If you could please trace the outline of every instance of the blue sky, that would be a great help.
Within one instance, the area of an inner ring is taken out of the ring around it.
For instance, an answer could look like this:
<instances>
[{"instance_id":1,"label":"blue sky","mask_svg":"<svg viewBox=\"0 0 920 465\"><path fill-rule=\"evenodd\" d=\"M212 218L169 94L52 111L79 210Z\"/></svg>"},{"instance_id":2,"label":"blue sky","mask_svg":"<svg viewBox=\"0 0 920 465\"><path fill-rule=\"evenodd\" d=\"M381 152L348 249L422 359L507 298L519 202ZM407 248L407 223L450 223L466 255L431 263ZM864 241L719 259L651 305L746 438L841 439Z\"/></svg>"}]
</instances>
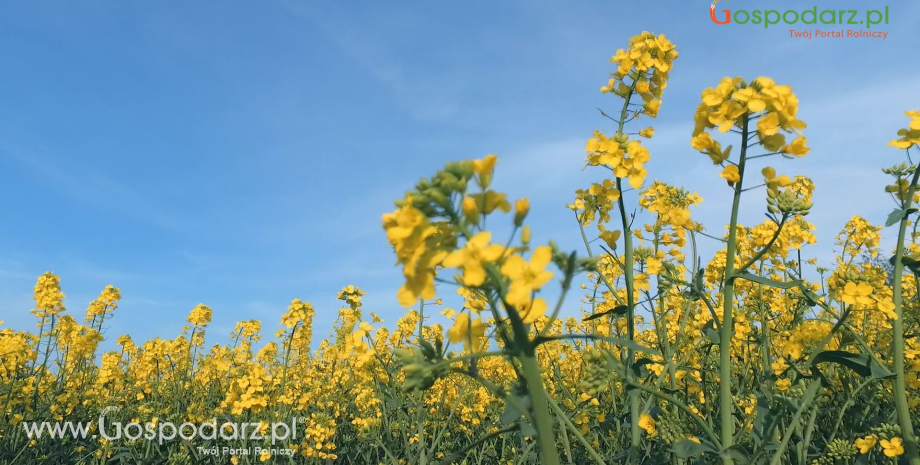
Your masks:
<instances>
[{"instance_id":1,"label":"blue sky","mask_svg":"<svg viewBox=\"0 0 920 465\"><path fill-rule=\"evenodd\" d=\"M598 93L612 67L606 60L642 29L666 34L681 51L658 120L638 122L635 131L651 122L656 128L648 177L696 189L706 200L695 216L717 234L728 217L729 192L708 159L689 148L692 116L701 91L725 76L768 76L794 87L813 152L803 159L773 162L781 173L810 175L818 184L812 216L822 244L809 251L829 264L833 236L853 213L880 223L891 209L880 168L902 161L901 153L884 146L907 121L901 112L920 107L920 79L914 71L920 3L891 1L888 39L792 39L787 28L711 24L706 1L615 2L611 1L265 2L8 2L0 15L0 191L0 320L20 330L33 327L31 291L37 276L48 269L61 275L68 309L79 315L107 283L121 288L123 301L107 333L112 337L129 332L136 340L177 335L189 310L201 301L216 310L208 341L223 342L237 320L257 318L270 334L292 297L312 301L317 308L316 331L325 335L340 305L334 294L349 283L367 290L366 307L392 323L403 311L394 299L401 277L380 225L380 217L406 189L450 160L499 154L496 186L515 198L530 196L535 243L555 238L564 248L581 250L577 226L564 205L595 176L581 171L584 143L594 129L613 131L595 108L616 109L616 98ZM752 193L745 202L742 219L750 224L762 218L763 193ZM815 0L819 8L884 8L886 2ZM733 0L718 7L755 9L752 0ZM801 2L775 0L769 8L803 8ZM577 311L577 295L566 312Z\"/></svg>"}]
</instances>

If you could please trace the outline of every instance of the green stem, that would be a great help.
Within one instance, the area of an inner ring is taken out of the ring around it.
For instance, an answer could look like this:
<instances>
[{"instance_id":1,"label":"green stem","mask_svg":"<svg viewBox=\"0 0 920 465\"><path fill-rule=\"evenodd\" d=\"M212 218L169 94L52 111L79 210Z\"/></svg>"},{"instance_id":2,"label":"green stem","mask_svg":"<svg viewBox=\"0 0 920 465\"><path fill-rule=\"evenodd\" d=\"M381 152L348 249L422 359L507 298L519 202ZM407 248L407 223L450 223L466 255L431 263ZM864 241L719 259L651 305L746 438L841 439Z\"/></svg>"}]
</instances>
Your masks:
<instances>
[{"instance_id":1,"label":"green stem","mask_svg":"<svg viewBox=\"0 0 920 465\"><path fill-rule=\"evenodd\" d=\"M709 440L713 442L717 447L721 447L721 442L715 433L705 421L685 404L676 398L672 396L643 385L640 385L632 382L628 382L629 387L633 390L641 390L668 402L684 412L697 423L706 434Z\"/></svg>"},{"instance_id":2,"label":"green stem","mask_svg":"<svg viewBox=\"0 0 920 465\"><path fill-rule=\"evenodd\" d=\"M52 340L56 323L56 315L52 314L50 328L47 336L46 347L40 371L37 375L35 380L33 397L32 402L32 407L33 413L37 407L37 404L40 391L40 384L45 375L45 374L51 351ZM45 321L43 317L42 328L43 329Z\"/></svg>"},{"instance_id":3,"label":"green stem","mask_svg":"<svg viewBox=\"0 0 920 465\"><path fill-rule=\"evenodd\" d=\"M731 345L733 328L734 270L737 241L737 227L744 174L748 141L748 115L744 115L742 126L742 142L738 167L739 179L734 188L734 192L728 238L723 294L723 311L720 341L720 425L723 450L733 446L733 407L731 373ZM724 465L732 465L732 459L726 454L723 459Z\"/></svg>"},{"instance_id":4,"label":"green stem","mask_svg":"<svg viewBox=\"0 0 920 465\"><path fill-rule=\"evenodd\" d=\"M769 304L765 303L763 299L763 284L758 284L758 299L761 322L762 340L761 344L764 381L765 383L769 379L769 375L772 371L770 340L769 320L767 314L769 308ZM759 274L763 276L763 262L761 262Z\"/></svg>"},{"instance_id":5,"label":"green stem","mask_svg":"<svg viewBox=\"0 0 920 465\"><path fill-rule=\"evenodd\" d=\"M290 337L287 342L287 346L285 352L284 359L284 364L282 372L282 378L280 388L280 393L283 397L285 391L287 377L288 363L290 359L290 355L292 348L294 340L295 333L298 326L299 325L295 324L291 331Z\"/></svg>"},{"instance_id":6,"label":"green stem","mask_svg":"<svg viewBox=\"0 0 920 465\"><path fill-rule=\"evenodd\" d=\"M799 421L806 408L810 405L820 387L820 380L814 380L805 391L800 407L795 413L785 432L781 443L774 454L769 465L780 465L783 456L786 451L787 447L792 435L795 430L795 426Z\"/></svg>"},{"instance_id":7,"label":"green stem","mask_svg":"<svg viewBox=\"0 0 920 465\"><path fill-rule=\"evenodd\" d=\"M606 463L602 457L598 454L584 436L578 430L568 417L568 416L554 400L550 399L550 404L566 426L585 448L591 458L600 465L605 465Z\"/></svg>"},{"instance_id":8,"label":"green stem","mask_svg":"<svg viewBox=\"0 0 920 465\"><path fill-rule=\"evenodd\" d=\"M426 454L426 448L424 434L424 416L425 410L424 391L419 391L419 402L417 420L417 432L419 440L418 444L419 456L418 463L422 465L427 465L428 462ZM424 339L423 327L424 323L424 300L420 298L419 305L418 339L419 343Z\"/></svg>"},{"instance_id":9,"label":"green stem","mask_svg":"<svg viewBox=\"0 0 920 465\"><path fill-rule=\"evenodd\" d=\"M598 270L597 274L599 278L605 285L619 305L626 305L621 300L618 294L613 286L602 271ZM584 229L584 226L579 219L579 226L582 238L589 258L594 258L591 248Z\"/></svg>"},{"instance_id":10,"label":"green stem","mask_svg":"<svg viewBox=\"0 0 920 465\"><path fill-rule=\"evenodd\" d=\"M542 464L549 465L560 465L560 461L553 431L553 419L548 407L548 397L545 391L539 366L535 354L529 350L519 358L522 368L531 402L533 420L533 424L537 432L537 439L539 444Z\"/></svg>"},{"instance_id":11,"label":"green stem","mask_svg":"<svg viewBox=\"0 0 920 465\"><path fill-rule=\"evenodd\" d=\"M896 375L894 390L896 409L902 435L905 441L905 451L910 465L920 465L920 453L918 449L917 440L914 434L906 392L904 361L905 344L903 330L903 308L902 284L904 245L906 230L910 215L906 213L900 222L898 238L896 246L895 259L893 275L893 299L895 307L896 318L893 322L893 350L894 360L893 369ZM910 208L920 177L920 167L916 167L903 207L906 211Z\"/></svg>"},{"instance_id":12,"label":"green stem","mask_svg":"<svg viewBox=\"0 0 920 465\"><path fill-rule=\"evenodd\" d=\"M623 196L622 178L617 178L616 183L620 196L618 204L623 229L624 245L624 264L623 268L626 287L627 326L628 340L633 343L635 339L634 290L633 261L634 253L632 243L632 236L629 218L626 212ZM641 436L639 425L639 404L638 391L633 390L629 393L630 411L631 446L629 456L629 463L635 463L638 459ZM636 75L625 97L618 124L617 134L622 135L628 111L628 107L639 77ZM635 360L635 355L632 348L627 348L627 368L631 368ZM634 377L630 369L627 373L629 381Z\"/></svg>"}]
</instances>

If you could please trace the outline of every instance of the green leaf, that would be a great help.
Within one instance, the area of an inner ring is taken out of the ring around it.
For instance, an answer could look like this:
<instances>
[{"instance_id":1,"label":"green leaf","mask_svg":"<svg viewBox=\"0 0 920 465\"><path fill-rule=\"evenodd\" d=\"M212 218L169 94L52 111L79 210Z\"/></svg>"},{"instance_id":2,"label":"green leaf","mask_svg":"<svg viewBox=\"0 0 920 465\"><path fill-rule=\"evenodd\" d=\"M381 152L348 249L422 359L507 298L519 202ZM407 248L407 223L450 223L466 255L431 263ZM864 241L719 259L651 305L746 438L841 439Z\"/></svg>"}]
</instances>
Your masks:
<instances>
[{"instance_id":1,"label":"green leaf","mask_svg":"<svg viewBox=\"0 0 920 465\"><path fill-rule=\"evenodd\" d=\"M704 327L702 331L705 336L709 339L711 343L715 345L719 345L721 340L721 336L719 332L715 326L714 320L710 320Z\"/></svg>"},{"instance_id":2,"label":"green leaf","mask_svg":"<svg viewBox=\"0 0 920 465\"><path fill-rule=\"evenodd\" d=\"M889 371L884 367L875 362L869 355L842 351L823 351L816 356L812 363L812 367L813 371L818 371L817 364L827 362L839 364L851 369L859 375L863 377L870 377L880 379L892 378L896 375Z\"/></svg>"},{"instance_id":3,"label":"green leaf","mask_svg":"<svg viewBox=\"0 0 920 465\"><path fill-rule=\"evenodd\" d=\"M702 297L700 293L698 293L695 289L691 288L687 288L690 289L682 293L682 296L687 299L694 302L698 300Z\"/></svg>"},{"instance_id":4,"label":"green leaf","mask_svg":"<svg viewBox=\"0 0 920 465\"><path fill-rule=\"evenodd\" d=\"M679 459L686 459L698 455L705 452L717 452L708 442L703 444L703 441L698 442L688 439L683 439L673 444L672 451Z\"/></svg>"},{"instance_id":5,"label":"green leaf","mask_svg":"<svg viewBox=\"0 0 920 465\"><path fill-rule=\"evenodd\" d=\"M658 354L659 352L635 342L626 339L622 339L611 337L602 337L601 339L616 345L626 348L632 349L633 351L651 354Z\"/></svg>"},{"instance_id":6,"label":"green leaf","mask_svg":"<svg viewBox=\"0 0 920 465\"><path fill-rule=\"evenodd\" d=\"M745 465L750 463L750 458L747 451L743 446L736 444L727 449L722 452L722 457L730 457L735 464L741 465Z\"/></svg>"},{"instance_id":7,"label":"green leaf","mask_svg":"<svg viewBox=\"0 0 920 465\"><path fill-rule=\"evenodd\" d=\"M637 377L642 377L642 370L646 365L660 363L653 360L646 358L641 358L632 365L632 369L634 373ZM647 375L647 368L646 373Z\"/></svg>"},{"instance_id":8,"label":"green leaf","mask_svg":"<svg viewBox=\"0 0 920 465\"><path fill-rule=\"evenodd\" d=\"M628 310L628 306L621 305L613 308L613 309L598 313L590 315L584 318L583 317L583 321L589 321L600 318L609 314L622 315L626 314Z\"/></svg>"},{"instance_id":9,"label":"green leaf","mask_svg":"<svg viewBox=\"0 0 920 465\"><path fill-rule=\"evenodd\" d=\"M908 215L917 211L914 207L909 209L896 209L891 212L888 217L886 221L886 227L889 227L897 223L898 223Z\"/></svg>"},{"instance_id":10,"label":"green leaf","mask_svg":"<svg viewBox=\"0 0 920 465\"><path fill-rule=\"evenodd\" d=\"M799 280L787 281L788 282L779 281L753 274L746 271L735 276L741 278L757 283L781 289L790 289L799 285Z\"/></svg>"},{"instance_id":11,"label":"green leaf","mask_svg":"<svg viewBox=\"0 0 920 465\"><path fill-rule=\"evenodd\" d=\"M703 284L704 270L700 269L694 277L693 280L693 287L698 291L703 288Z\"/></svg>"},{"instance_id":12,"label":"green leaf","mask_svg":"<svg viewBox=\"0 0 920 465\"><path fill-rule=\"evenodd\" d=\"M920 268L920 254L914 254L910 256L902 256L901 263L910 270L916 274ZM889 263L894 266L896 262L896 255L889 258Z\"/></svg>"},{"instance_id":13,"label":"green leaf","mask_svg":"<svg viewBox=\"0 0 920 465\"><path fill-rule=\"evenodd\" d=\"M513 403L505 401L505 408L500 418L500 422L507 425L521 418L523 414ZM515 395L514 397L523 408L530 408L530 401L529 396L525 396Z\"/></svg>"},{"instance_id":14,"label":"green leaf","mask_svg":"<svg viewBox=\"0 0 920 465\"><path fill-rule=\"evenodd\" d=\"M808 307L813 307L817 305L820 299L820 296L813 292L803 288L802 290L805 297L806 303L810 306Z\"/></svg>"},{"instance_id":15,"label":"green leaf","mask_svg":"<svg viewBox=\"0 0 920 465\"><path fill-rule=\"evenodd\" d=\"M428 341L423 338L419 339L419 344L422 350L423 355L428 359L435 359L437 355L435 348Z\"/></svg>"},{"instance_id":16,"label":"green leaf","mask_svg":"<svg viewBox=\"0 0 920 465\"><path fill-rule=\"evenodd\" d=\"M915 273L920 269L920 262L914 258L910 257L902 257L902 262L907 268Z\"/></svg>"},{"instance_id":17,"label":"green leaf","mask_svg":"<svg viewBox=\"0 0 920 465\"><path fill-rule=\"evenodd\" d=\"M526 437L536 437L537 433L535 427L529 422L525 421L521 421L519 425L521 434Z\"/></svg>"}]
</instances>

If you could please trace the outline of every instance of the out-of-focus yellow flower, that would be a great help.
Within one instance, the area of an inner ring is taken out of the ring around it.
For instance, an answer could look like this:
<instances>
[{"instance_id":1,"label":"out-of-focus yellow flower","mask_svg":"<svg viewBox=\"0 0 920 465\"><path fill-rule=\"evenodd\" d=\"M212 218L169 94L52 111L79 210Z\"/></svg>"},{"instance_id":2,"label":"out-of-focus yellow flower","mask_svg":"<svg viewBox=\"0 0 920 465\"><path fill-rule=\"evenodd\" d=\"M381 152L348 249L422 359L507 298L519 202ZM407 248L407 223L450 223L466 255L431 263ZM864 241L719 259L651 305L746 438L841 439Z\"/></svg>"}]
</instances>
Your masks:
<instances>
[{"instance_id":1,"label":"out-of-focus yellow flower","mask_svg":"<svg viewBox=\"0 0 920 465\"><path fill-rule=\"evenodd\" d=\"M878 441L876 435L868 435L863 438L859 438L855 440L855 445L859 450L860 454L866 454L876 445Z\"/></svg>"},{"instance_id":2,"label":"out-of-focus yellow flower","mask_svg":"<svg viewBox=\"0 0 920 465\"><path fill-rule=\"evenodd\" d=\"M453 326L447 331L448 340L452 343L456 343L463 342L466 350L470 351L470 345L471 339L474 345L472 351L479 351L480 338L484 335L486 327L479 318L471 320L470 316L467 312L457 313Z\"/></svg>"},{"instance_id":3,"label":"out-of-focus yellow flower","mask_svg":"<svg viewBox=\"0 0 920 465\"><path fill-rule=\"evenodd\" d=\"M521 226L529 211L530 207L530 203L529 199L525 197L526 198L522 198L515 202L515 210L514 225L518 227Z\"/></svg>"},{"instance_id":4,"label":"out-of-focus yellow flower","mask_svg":"<svg viewBox=\"0 0 920 465\"><path fill-rule=\"evenodd\" d=\"M540 246L535 249L529 262L519 255L512 255L507 258L501 268L501 272L511 280L507 296L508 302L514 305L521 306L526 305L531 299L531 294L547 283L555 274L545 269L551 260L552 254L550 247L546 246Z\"/></svg>"},{"instance_id":5,"label":"out-of-focus yellow flower","mask_svg":"<svg viewBox=\"0 0 920 465\"><path fill-rule=\"evenodd\" d=\"M463 268L463 283L468 286L479 286L483 284L486 275L483 264L494 262L502 255L503 247L496 244L489 244L492 234L486 230L477 234L468 241L464 247L453 252L444 259L443 266L454 268Z\"/></svg>"}]
</instances>

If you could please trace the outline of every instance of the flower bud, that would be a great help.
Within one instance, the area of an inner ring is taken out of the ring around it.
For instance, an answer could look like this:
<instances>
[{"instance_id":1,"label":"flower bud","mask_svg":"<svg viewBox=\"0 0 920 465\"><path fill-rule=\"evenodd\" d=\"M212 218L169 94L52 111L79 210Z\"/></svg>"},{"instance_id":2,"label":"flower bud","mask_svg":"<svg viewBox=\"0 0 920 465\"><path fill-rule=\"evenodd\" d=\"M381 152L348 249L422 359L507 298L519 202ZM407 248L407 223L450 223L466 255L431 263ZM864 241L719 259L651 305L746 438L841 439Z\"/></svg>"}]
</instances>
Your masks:
<instances>
[{"instance_id":1,"label":"flower bud","mask_svg":"<svg viewBox=\"0 0 920 465\"><path fill-rule=\"evenodd\" d=\"M479 220L479 210L474 199L470 197L465 197L462 202L462 207L463 213L467 220L474 224L478 224Z\"/></svg>"},{"instance_id":2,"label":"flower bud","mask_svg":"<svg viewBox=\"0 0 920 465\"><path fill-rule=\"evenodd\" d=\"M523 223L523 222L529 211L530 206L529 199L525 197L520 199L515 202L515 210L514 225L519 228Z\"/></svg>"}]
</instances>

